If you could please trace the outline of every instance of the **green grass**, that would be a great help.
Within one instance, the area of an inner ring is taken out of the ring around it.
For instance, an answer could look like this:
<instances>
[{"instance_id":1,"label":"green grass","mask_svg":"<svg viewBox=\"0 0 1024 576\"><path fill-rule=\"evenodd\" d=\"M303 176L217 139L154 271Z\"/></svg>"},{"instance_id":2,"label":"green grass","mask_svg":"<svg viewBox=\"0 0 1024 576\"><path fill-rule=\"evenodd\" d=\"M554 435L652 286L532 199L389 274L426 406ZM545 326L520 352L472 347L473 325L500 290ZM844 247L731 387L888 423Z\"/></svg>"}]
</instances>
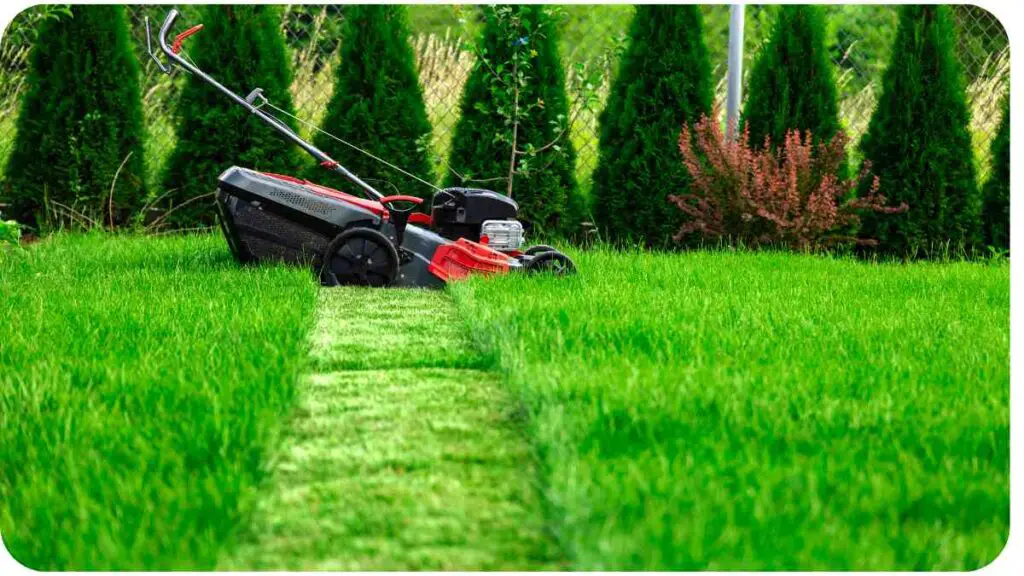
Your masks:
<instances>
[{"instance_id":1,"label":"green grass","mask_svg":"<svg viewBox=\"0 0 1024 576\"><path fill-rule=\"evenodd\" d=\"M1008 535L1009 266L972 263L877 265L814 257L766 253L621 254L596 251L575 255L583 274L567 279L512 277L473 280L450 288L475 342L499 357L511 393L526 405L531 439L540 458L550 520L573 569L969 569L984 565L998 555Z\"/></svg>"},{"instance_id":2,"label":"green grass","mask_svg":"<svg viewBox=\"0 0 1024 576\"><path fill-rule=\"evenodd\" d=\"M241 269L232 261L220 235L158 239L100 236L55 236L24 251L0 250L0 487L0 530L8 550L18 561L39 570L212 568L249 508L262 473L262 460L293 400L296 379L305 364L317 286L307 270L275 267Z\"/></svg>"},{"instance_id":3,"label":"green grass","mask_svg":"<svg viewBox=\"0 0 1024 576\"><path fill-rule=\"evenodd\" d=\"M518 277L473 279L442 292L340 289L320 292L306 269L235 266L219 235L157 238L59 234L26 249L0 249L0 529L13 557L35 569L301 568L306 569L700 569L960 569L981 567L998 554L1008 534L1009 268L1005 263L879 264L773 253L700 252L680 254L573 252L582 273L573 278Z\"/></svg>"},{"instance_id":4,"label":"green grass","mask_svg":"<svg viewBox=\"0 0 1024 576\"><path fill-rule=\"evenodd\" d=\"M439 291L338 289L323 291L312 339L315 372L302 380L297 409L274 459L274 473L243 543L220 563L221 570L482 570L557 567L557 551L545 528L534 468L515 404L501 389L496 375L477 369L487 363L468 346L449 297Z\"/></svg>"}]
</instances>

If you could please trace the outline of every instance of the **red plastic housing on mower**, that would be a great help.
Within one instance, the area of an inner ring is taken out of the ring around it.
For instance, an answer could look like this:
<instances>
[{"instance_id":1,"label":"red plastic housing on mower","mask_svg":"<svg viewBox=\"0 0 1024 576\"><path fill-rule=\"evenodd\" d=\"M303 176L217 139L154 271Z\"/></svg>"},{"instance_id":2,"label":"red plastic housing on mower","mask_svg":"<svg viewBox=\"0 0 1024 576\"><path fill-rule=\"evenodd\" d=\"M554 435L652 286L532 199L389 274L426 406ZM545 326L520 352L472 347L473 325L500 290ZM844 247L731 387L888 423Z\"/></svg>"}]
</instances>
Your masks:
<instances>
[{"instance_id":1,"label":"red plastic housing on mower","mask_svg":"<svg viewBox=\"0 0 1024 576\"><path fill-rule=\"evenodd\" d=\"M442 245L437 248L429 266L429 271L440 279L446 281L465 278L473 273L491 274L496 273L504 273L509 271L509 256L491 249L484 245L469 240L465 238L460 238L450 244Z\"/></svg>"}]
</instances>

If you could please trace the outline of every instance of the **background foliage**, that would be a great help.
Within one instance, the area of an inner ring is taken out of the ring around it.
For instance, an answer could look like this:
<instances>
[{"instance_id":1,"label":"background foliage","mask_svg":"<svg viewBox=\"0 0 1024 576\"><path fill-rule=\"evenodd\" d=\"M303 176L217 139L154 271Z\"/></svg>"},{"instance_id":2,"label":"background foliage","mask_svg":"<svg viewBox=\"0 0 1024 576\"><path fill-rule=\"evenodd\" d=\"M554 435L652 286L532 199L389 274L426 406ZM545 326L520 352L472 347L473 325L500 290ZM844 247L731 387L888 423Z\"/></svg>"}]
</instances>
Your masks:
<instances>
[{"instance_id":1,"label":"background foliage","mask_svg":"<svg viewBox=\"0 0 1024 576\"><path fill-rule=\"evenodd\" d=\"M602 111L624 47L624 39L635 9L632 5L563 6L556 18L570 112L570 139L576 152L575 174L585 198L589 196L592 171L597 162L598 116ZM484 7L473 5L417 5L409 7L410 37L432 131L430 146L438 182L444 176L454 128L460 118L460 96L476 58L471 47L482 27ZM835 67L841 122L855 146L865 130L880 92L881 80L895 38L899 7L892 5L823 5L828 18L827 44ZM978 182L985 182L990 166L991 143L997 132L1002 102L1009 82L1008 38L999 21L982 7L959 5L950 7L957 28L956 53L963 66L971 115L972 151L976 161ZM319 126L334 91L334 67L339 62L346 5L288 5L279 11L279 25L285 37L287 55L293 71L290 92L298 115ZM188 79L183 73L171 78L160 75L145 53L144 15L160 22L168 6L127 5L136 58L141 64L145 125L145 170L155 193L162 193L160 177L177 139L173 110ZM36 6L19 14L0 40L0 171L15 139L17 112L24 93L28 51L33 45L41 13L60 6ZM724 103L729 6L704 4L705 38L710 56L716 103ZM744 68L749 77L757 50L763 45L779 8L773 5L747 5ZM203 6L182 5L182 25L202 21ZM186 50L196 57L194 41ZM237 89L246 91L254 86L245 83ZM311 131L300 126L300 132L311 137ZM220 54L222 61L233 55Z\"/></svg>"}]
</instances>

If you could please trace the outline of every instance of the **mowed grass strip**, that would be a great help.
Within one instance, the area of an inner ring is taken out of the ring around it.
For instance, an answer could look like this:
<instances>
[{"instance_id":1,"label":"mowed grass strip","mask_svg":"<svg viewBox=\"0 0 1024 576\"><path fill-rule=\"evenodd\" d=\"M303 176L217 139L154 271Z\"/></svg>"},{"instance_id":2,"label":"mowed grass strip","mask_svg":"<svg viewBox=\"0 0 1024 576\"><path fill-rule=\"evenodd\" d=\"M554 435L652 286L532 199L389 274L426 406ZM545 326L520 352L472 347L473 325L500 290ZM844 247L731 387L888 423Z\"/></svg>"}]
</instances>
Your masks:
<instances>
[{"instance_id":1,"label":"mowed grass strip","mask_svg":"<svg viewBox=\"0 0 1024 576\"><path fill-rule=\"evenodd\" d=\"M296 381L306 362L317 288L311 274L303 269L238 267L231 259L222 236L165 237L55 236L24 251L0 251L0 474L0 530L8 550L19 561L34 569L210 569L246 514L262 472L261 460L292 404Z\"/></svg>"},{"instance_id":2,"label":"mowed grass strip","mask_svg":"<svg viewBox=\"0 0 1024 576\"><path fill-rule=\"evenodd\" d=\"M323 291L312 353L318 372L304 379L297 411L275 459L273 475L245 542L222 560L221 569L298 570L526 569L556 567L557 552L545 528L533 462L513 400L503 393L494 374L475 369L485 365L462 333L451 302L443 292L341 288Z\"/></svg>"},{"instance_id":3,"label":"mowed grass strip","mask_svg":"<svg viewBox=\"0 0 1024 576\"><path fill-rule=\"evenodd\" d=\"M877 265L799 255L734 253L645 254L595 251L574 255L582 273L572 278L509 277L474 280L451 287L461 314L478 343L498 356L512 393L527 405L530 437L542 455L542 475L556 533L575 569L851 569L884 570L977 568L996 558L1008 536L1009 266L974 263Z\"/></svg>"}]
</instances>

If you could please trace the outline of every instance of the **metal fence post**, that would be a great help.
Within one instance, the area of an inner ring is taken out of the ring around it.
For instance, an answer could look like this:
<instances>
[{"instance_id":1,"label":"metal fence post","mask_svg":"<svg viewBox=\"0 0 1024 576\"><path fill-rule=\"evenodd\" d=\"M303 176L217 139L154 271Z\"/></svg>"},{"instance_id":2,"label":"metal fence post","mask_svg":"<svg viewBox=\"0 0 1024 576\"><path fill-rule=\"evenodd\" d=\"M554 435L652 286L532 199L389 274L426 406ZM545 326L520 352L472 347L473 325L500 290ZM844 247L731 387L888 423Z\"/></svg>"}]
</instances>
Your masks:
<instances>
[{"instance_id":1,"label":"metal fence post","mask_svg":"<svg viewBox=\"0 0 1024 576\"><path fill-rule=\"evenodd\" d=\"M744 4L732 4L730 8L729 41L728 51L727 114L727 137L733 140L736 136L735 132L738 126L739 110L742 94L742 75L744 32Z\"/></svg>"}]
</instances>

